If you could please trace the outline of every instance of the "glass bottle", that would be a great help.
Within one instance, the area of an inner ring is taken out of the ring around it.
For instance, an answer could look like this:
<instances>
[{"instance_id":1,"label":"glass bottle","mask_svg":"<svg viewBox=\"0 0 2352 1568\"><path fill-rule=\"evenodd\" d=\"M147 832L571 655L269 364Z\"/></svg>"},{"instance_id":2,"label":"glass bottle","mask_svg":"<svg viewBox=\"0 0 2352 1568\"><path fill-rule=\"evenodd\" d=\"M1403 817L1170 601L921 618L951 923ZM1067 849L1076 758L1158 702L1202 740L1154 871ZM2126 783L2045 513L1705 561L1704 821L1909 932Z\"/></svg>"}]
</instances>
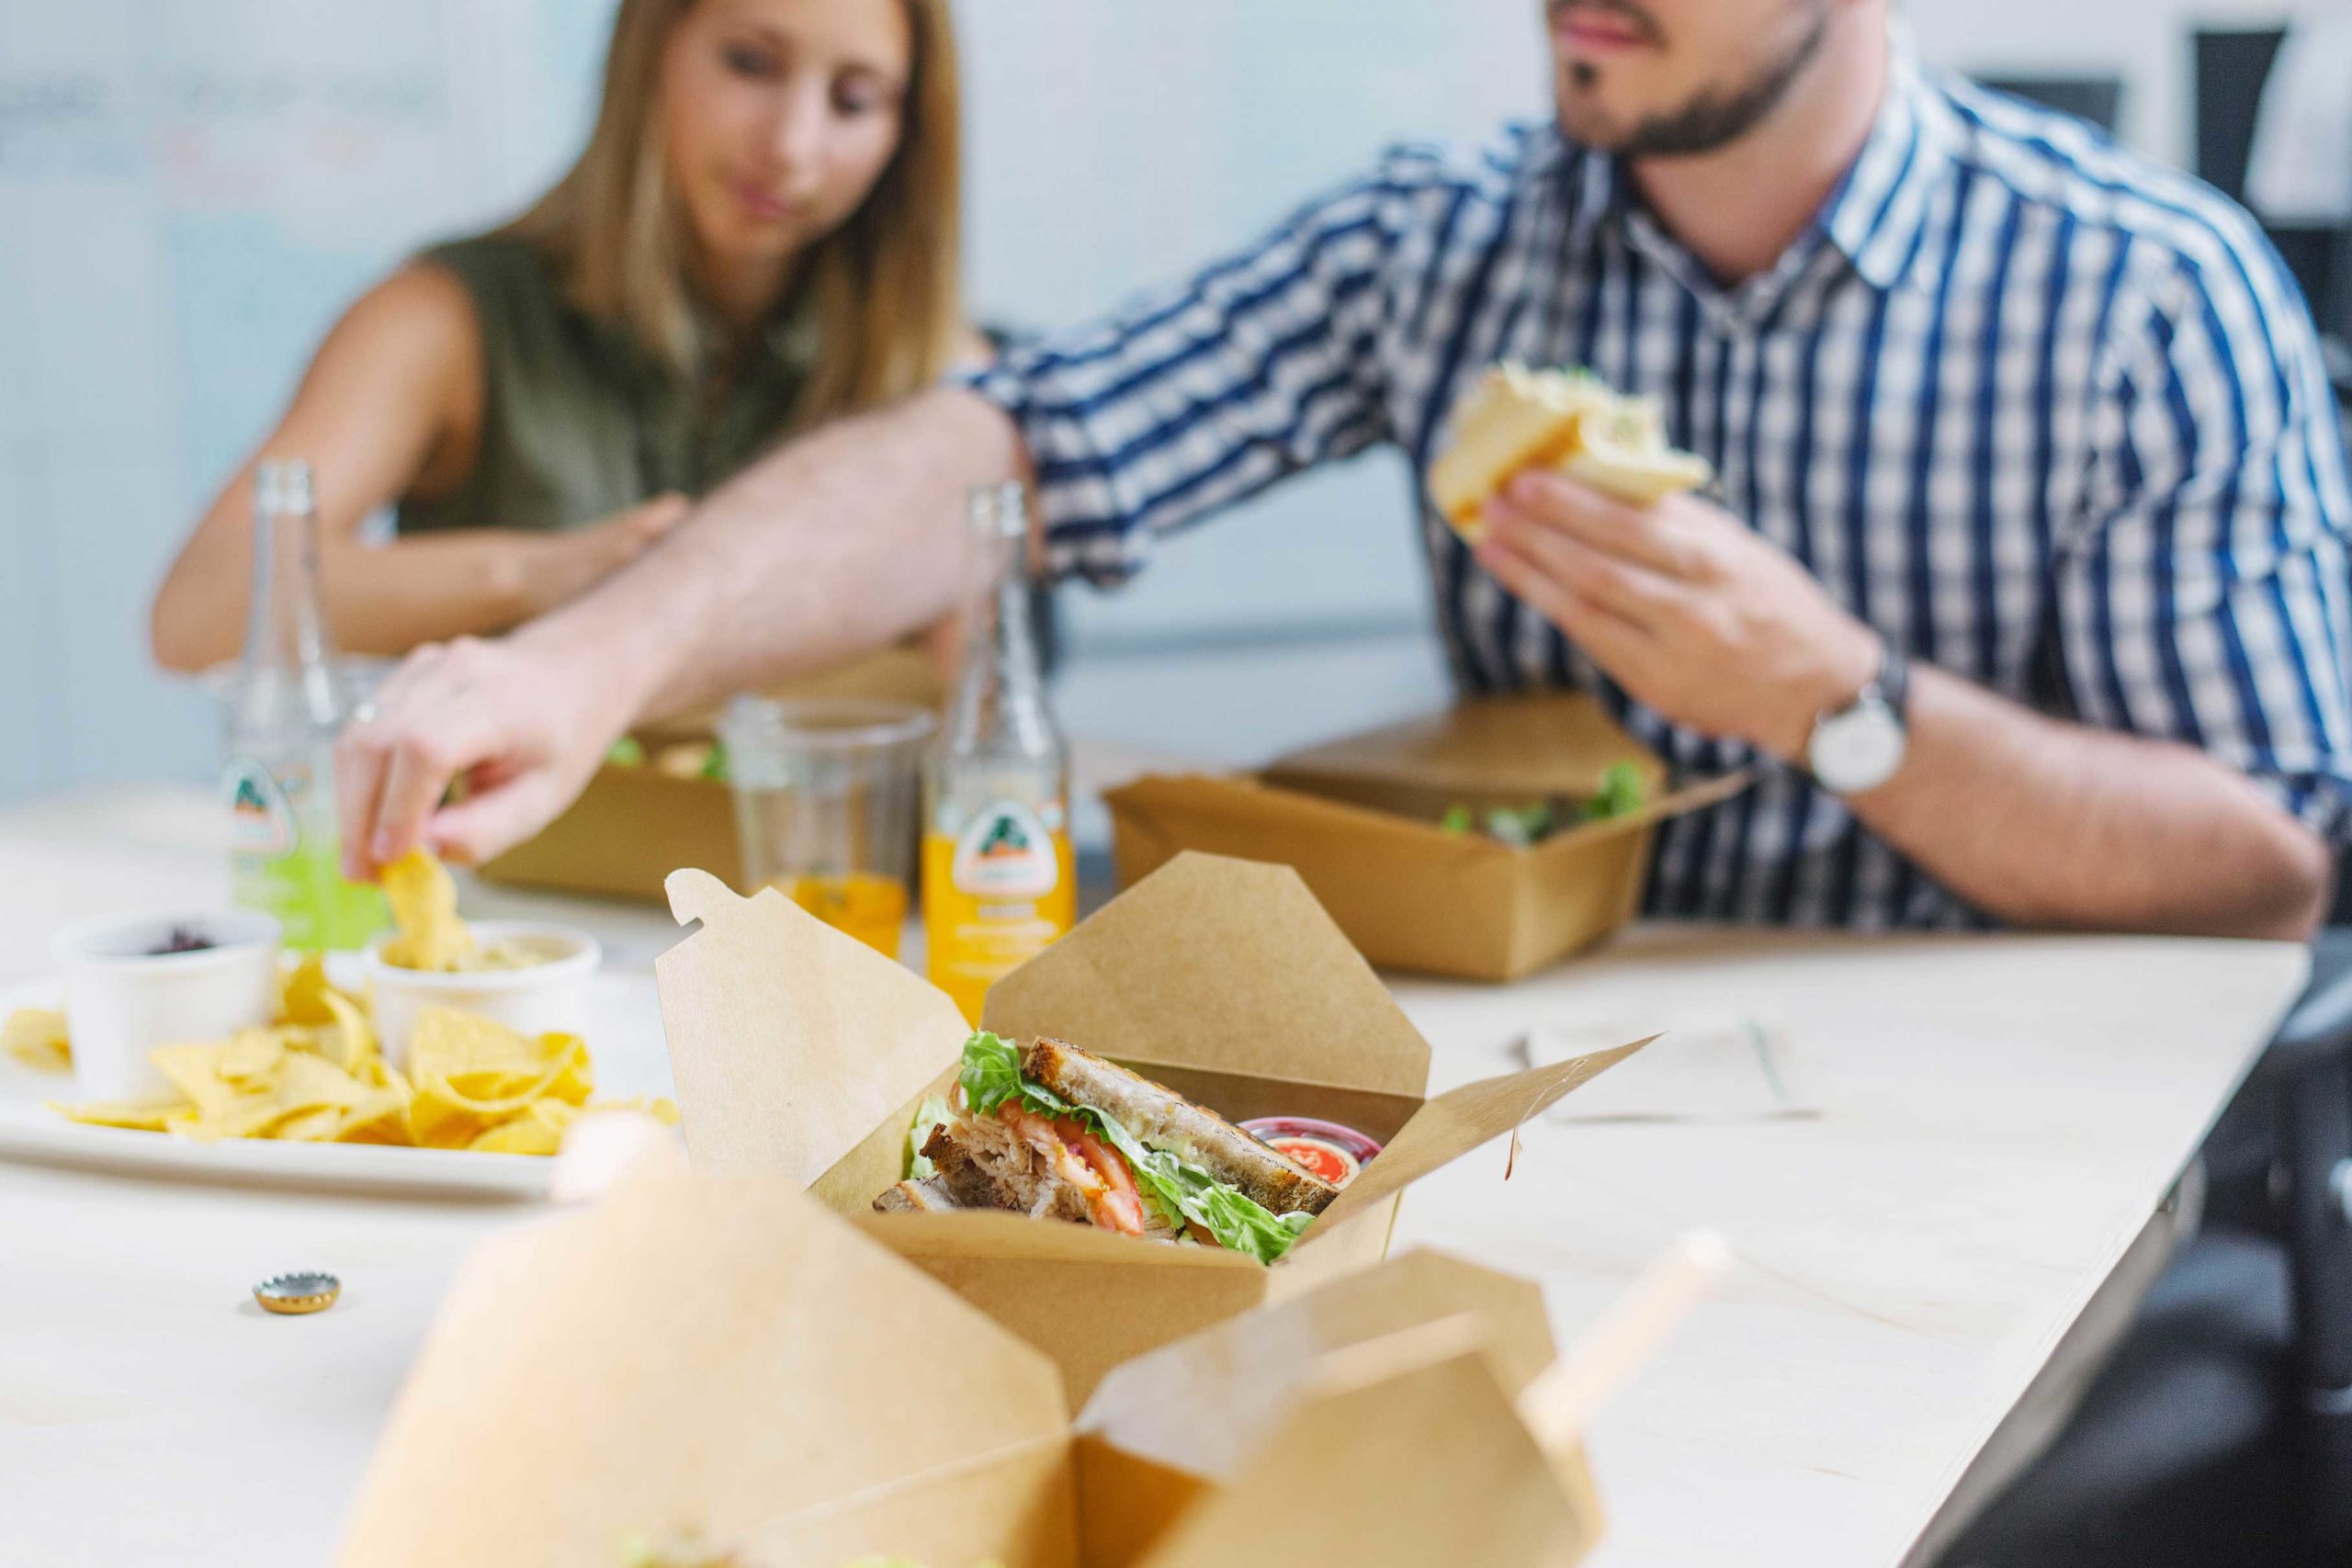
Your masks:
<instances>
[{"instance_id":1,"label":"glass bottle","mask_svg":"<svg viewBox=\"0 0 2352 1568\"><path fill-rule=\"evenodd\" d=\"M1020 484L976 487L968 502L974 570L958 686L926 778L923 891L930 978L976 1023L989 986L1069 930L1076 918L1075 877L1068 819L1069 753L1047 705L1029 612L1026 502Z\"/></svg>"},{"instance_id":2,"label":"glass bottle","mask_svg":"<svg viewBox=\"0 0 2352 1568\"><path fill-rule=\"evenodd\" d=\"M311 470L307 461L264 461L256 467L253 524L254 573L245 649L225 715L223 792L232 816L232 887L236 903L277 917L288 946L299 950L357 947L383 927L385 909L376 889L350 885L340 874L333 769L333 746L346 715L320 586L317 513Z\"/></svg>"}]
</instances>

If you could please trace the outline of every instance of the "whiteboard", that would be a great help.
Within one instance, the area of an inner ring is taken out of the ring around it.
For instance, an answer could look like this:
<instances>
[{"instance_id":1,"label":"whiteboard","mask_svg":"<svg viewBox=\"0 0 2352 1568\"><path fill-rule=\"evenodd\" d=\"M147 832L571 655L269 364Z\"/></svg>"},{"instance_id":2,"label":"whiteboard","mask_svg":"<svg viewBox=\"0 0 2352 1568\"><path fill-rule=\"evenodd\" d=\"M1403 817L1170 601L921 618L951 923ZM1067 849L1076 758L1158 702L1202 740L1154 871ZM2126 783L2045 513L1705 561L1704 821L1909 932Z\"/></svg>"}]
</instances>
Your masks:
<instances>
[{"instance_id":1,"label":"whiteboard","mask_svg":"<svg viewBox=\"0 0 2352 1568\"><path fill-rule=\"evenodd\" d=\"M154 584L203 502L272 423L322 331L354 295L418 244L494 216L549 176L578 133L607 23L604 6L557 0L216 0L163 5L114 0L0 4L0 660L38 677L0 682L0 798L81 780L207 774L213 764L213 716L194 686L155 675L146 660L146 611Z\"/></svg>"}]
</instances>

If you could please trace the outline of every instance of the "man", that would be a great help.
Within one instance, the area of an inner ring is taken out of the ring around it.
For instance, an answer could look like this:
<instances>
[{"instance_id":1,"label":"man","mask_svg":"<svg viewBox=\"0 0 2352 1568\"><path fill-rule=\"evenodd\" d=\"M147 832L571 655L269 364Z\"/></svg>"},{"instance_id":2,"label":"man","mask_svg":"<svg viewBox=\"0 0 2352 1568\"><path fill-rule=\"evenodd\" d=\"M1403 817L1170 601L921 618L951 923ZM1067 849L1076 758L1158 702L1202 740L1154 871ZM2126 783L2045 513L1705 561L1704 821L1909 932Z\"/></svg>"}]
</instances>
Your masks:
<instances>
[{"instance_id":1,"label":"man","mask_svg":"<svg viewBox=\"0 0 2352 1568\"><path fill-rule=\"evenodd\" d=\"M1655 914L1880 926L1969 921L2301 937L2324 908L2348 778L2344 457L2308 314L2247 218L2199 186L2132 159L2076 125L1922 73L1890 36L1887 0L1552 0L1557 125L1518 129L1476 162L1403 148L1250 250L1091 331L1014 354L974 382L830 428L766 461L632 569L511 638L421 653L395 676L337 759L348 859L356 873L424 838L459 859L494 852L558 812L630 721L882 643L949 612L963 581L958 501L967 484L1034 471L1051 566L1112 582L1138 567L1157 536L1307 466L1394 441L1425 469L1458 394L1494 360L1590 366L1623 389L1663 398L1671 435L1714 463L1716 491L1637 512L1555 475L1523 474L1508 488L1475 555L1421 507L1442 626L1464 688L1589 687L1680 769L1762 764L1748 795L1662 830L1647 904Z\"/></svg>"}]
</instances>

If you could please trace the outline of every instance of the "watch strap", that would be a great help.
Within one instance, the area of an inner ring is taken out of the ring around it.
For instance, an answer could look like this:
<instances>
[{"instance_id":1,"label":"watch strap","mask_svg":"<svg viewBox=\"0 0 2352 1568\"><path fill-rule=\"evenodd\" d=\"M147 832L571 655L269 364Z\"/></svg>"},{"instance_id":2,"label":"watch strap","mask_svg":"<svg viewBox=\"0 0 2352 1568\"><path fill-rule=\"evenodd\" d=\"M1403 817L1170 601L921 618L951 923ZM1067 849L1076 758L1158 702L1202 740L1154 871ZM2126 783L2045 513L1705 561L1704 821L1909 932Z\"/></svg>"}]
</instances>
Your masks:
<instances>
[{"instance_id":1,"label":"watch strap","mask_svg":"<svg viewBox=\"0 0 2352 1568\"><path fill-rule=\"evenodd\" d=\"M1891 643L1883 643L1882 662L1873 684L1879 696L1899 719L1907 722L1907 705L1909 680L1908 662L1902 651Z\"/></svg>"}]
</instances>

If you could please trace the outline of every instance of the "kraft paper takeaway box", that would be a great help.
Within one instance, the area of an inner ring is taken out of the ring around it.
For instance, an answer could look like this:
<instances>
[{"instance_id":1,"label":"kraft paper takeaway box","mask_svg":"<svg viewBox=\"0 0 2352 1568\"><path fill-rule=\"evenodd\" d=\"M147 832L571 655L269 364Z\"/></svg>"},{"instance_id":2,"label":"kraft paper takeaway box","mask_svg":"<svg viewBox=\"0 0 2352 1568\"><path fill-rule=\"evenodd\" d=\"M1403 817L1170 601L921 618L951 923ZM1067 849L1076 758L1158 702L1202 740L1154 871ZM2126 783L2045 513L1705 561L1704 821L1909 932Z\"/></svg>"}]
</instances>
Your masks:
<instances>
[{"instance_id":1,"label":"kraft paper takeaway box","mask_svg":"<svg viewBox=\"0 0 2352 1568\"><path fill-rule=\"evenodd\" d=\"M1326 1562L1374 1568L1461 1562L1494 1568L1571 1564L1600 1534L1600 1519L1534 1286L1435 1254L1417 1252L1120 1367L1077 1416L1047 1360L779 1178L691 1176L672 1157L639 1166L599 1203L499 1235L478 1247L447 1300L397 1401L348 1527L340 1562L354 1568L833 1568L882 1555L943 1568L1227 1568L1240 1562Z\"/></svg>"},{"instance_id":2,"label":"kraft paper takeaway box","mask_svg":"<svg viewBox=\"0 0 2352 1568\"><path fill-rule=\"evenodd\" d=\"M1104 795L1114 818L1118 879L1129 886L1187 849L1292 864L1364 956L1377 964L1483 980L1511 980L1604 939L1638 908L1657 822L1718 803L1747 786L1742 773L1668 790L1666 767L1587 696L1560 694L1482 699L1296 752L1250 776L1151 775ZM1642 779L1645 805L1628 815L1571 827L1524 849L1438 825L1449 807L1521 807L1540 800L1593 798L1609 767L1630 762Z\"/></svg>"},{"instance_id":3,"label":"kraft paper takeaway box","mask_svg":"<svg viewBox=\"0 0 2352 1568\"><path fill-rule=\"evenodd\" d=\"M732 886L743 886L733 793L723 778L674 775L650 761L634 765L605 762L572 805L537 835L482 865L480 874L495 883L661 901L667 874L679 865L707 866ZM790 699L870 698L938 707L945 690L930 659L918 650L901 648L883 650L827 672L776 688L773 695ZM673 746L710 743L716 732L717 714L692 715L639 728L633 735L652 760Z\"/></svg>"},{"instance_id":4,"label":"kraft paper takeaway box","mask_svg":"<svg viewBox=\"0 0 2352 1568\"><path fill-rule=\"evenodd\" d=\"M873 1199L905 1175L909 1130L923 1098L952 1093L967 1026L951 1001L920 977L769 891L743 899L704 873L682 870L670 882L674 913L702 926L657 961L663 1015L686 1141L696 1168L716 1172L776 1172L789 1177L1053 1358L1079 1399L1113 1366L1214 1322L1375 1262L1385 1254L1399 1193L1414 1180L1511 1130L1636 1047L1628 1046L1429 1095L1430 1048L1296 875L1286 868L1187 854L1121 896L990 990L982 1026L1012 1040L1051 1035L1120 1062L1235 1121L1279 1112L1321 1117L1359 1129L1385 1145L1274 1266L1214 1247L1177 1246L1008 1213L873 1213ZM1494 1179L1505 1179L1505 1149L1492 1150Z\"/></svg>"}]
</instances>

